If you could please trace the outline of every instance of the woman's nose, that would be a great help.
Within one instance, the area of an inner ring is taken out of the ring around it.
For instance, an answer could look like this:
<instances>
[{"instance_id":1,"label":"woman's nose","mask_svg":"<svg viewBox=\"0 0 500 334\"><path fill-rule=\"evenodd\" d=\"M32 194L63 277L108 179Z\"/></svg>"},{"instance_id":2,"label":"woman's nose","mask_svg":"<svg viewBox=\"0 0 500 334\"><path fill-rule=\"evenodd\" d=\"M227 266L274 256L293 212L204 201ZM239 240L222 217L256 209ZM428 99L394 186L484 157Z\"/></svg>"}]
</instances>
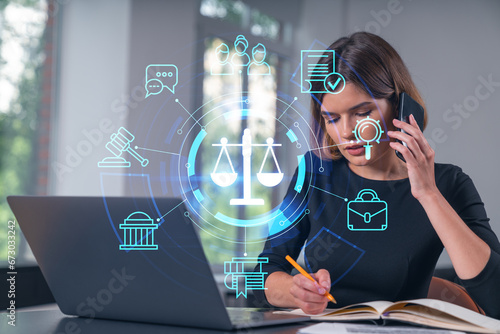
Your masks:
<instances>
[{"instance_id":1,"label":"woman's nose","mask_svg":"<svg viewBox=\"0 0 500 334\"><path fill-rule=\"evenodd\" d=\"M354 139L355 137L353 131L355 127L355 123L354 125L351 119L345 119L340 122L341 123L340 125L339 132L341 136L343 141L349 141Z\"/></svg>"}]
</instances>

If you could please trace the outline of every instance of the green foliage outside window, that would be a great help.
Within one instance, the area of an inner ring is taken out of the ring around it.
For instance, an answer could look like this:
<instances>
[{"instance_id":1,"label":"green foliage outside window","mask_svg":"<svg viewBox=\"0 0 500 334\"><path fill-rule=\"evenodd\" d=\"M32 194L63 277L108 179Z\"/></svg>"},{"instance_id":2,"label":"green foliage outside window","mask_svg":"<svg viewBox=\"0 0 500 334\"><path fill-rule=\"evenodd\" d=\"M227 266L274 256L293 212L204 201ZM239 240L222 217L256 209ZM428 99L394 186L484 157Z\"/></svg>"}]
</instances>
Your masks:
<instances>
[{"instance_id":1,"label":"green foliage outside window","mask_svg":"<svg viewBox=\"0 0 500 334\"><path fill-rule=\"evenodd\" d=\"M8 221L15 219L6 201L6 196L15 195L33 194L35 190L36 151L37 115L40 108L43 55L43 28L46 20L40 20L40 14L46 13L41 1L30 1L26 0L10 1L0 1L0 68L3 84L10 84L16 88L10 93L0 92L1 99L10 99L7 108L0 110L0 249L0 266L5 266L7 258L7 231ZM19 26L6 16L14 10L18 13L26 9L39 16L33 16L34 22L29 22L24 26ZM13 65L8 60L8 53L19 50L19 45L24 52L20 62ZM9 66L22 66L20 74L16 79L6 75ZM19 229L16 234L17 238L15 245L19 246ZM15 48L11 47L15 42Z\"/></svg>"}]
</instances>

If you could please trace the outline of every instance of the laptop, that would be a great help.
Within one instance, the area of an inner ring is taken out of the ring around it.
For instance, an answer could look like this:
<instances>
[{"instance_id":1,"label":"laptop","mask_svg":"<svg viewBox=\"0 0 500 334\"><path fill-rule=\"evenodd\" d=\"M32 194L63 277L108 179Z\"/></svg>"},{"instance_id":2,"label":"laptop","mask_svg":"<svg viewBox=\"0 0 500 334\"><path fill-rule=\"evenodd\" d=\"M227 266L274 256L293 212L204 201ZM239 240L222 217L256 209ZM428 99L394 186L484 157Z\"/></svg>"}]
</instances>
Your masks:
<instances>
[{"instance_id":1,"label":"laptop","mask_svg":"<svg viewBox=\"0 0 500 334\"><path fill-rule=\"evenodd\" d=\"M226 330L282 324L310 320L306 317L275 314L270 310L239 308L226 308L194 227L182 200L171 198L85 197L9 196L7 200L28 242L59 307L63 313L87 318L88 323L94 318L122 320Z\"/></svg>"}]
</instances>

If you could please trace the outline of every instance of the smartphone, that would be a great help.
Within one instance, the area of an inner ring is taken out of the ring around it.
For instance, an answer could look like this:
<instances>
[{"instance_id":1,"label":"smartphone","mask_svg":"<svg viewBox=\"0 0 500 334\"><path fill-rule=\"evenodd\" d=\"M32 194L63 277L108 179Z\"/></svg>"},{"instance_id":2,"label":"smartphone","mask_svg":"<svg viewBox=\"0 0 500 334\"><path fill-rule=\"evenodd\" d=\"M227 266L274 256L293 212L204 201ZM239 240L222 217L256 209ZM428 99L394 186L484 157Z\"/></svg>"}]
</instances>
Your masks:
<instances>
[{"instance_id":1,"label":"smartphone","mask_svg":"<svg viewBox=\"0 0 500 334\"><path fill-rule=\"evenodd\" d=\"M421 131L423 131L424 119L424 108L406 93L402 92L399 96L398 117L399 120L410 124L410 115L413 115ZM403 161L406 162L403 156L399 151L395 151L396 155ZM397 141L407 147L406 143L397 140ZM407 133L403 130L399 129L400 132Z\"/></svg>"}]
</instances>

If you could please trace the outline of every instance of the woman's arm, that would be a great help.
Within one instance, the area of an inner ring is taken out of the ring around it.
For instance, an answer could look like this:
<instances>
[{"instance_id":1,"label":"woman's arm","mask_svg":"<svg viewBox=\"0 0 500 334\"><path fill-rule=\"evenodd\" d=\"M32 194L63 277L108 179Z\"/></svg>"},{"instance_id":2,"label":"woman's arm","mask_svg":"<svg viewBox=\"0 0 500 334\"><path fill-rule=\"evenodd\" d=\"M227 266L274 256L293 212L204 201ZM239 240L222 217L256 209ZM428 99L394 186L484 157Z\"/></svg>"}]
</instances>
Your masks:
<instances>
[{"instance_id":1,"label":"woman's arm","mask_svg":"<svg viewBox=\"0 0 500 334\"><path fill-rule=\"evenodd\" d=\"M406 147L396 142L391 142L391 147L402 153L407 163L408 173L412 194L422 205L430 221L448 253L457 274L461 279L470 279L476 277L484 268L489 260L491 249L484 241L471 230L443 196L436 185L434 171L434 152L420 130L413 116L410 116L410 124L394 119L394 125L410 134L410 135L397 131L389 131L388 135L392 138L398 139L405 142L408 146Z\"/></svg>"},{"instance_id":2,"label":"woman's arm","mask_svg":"<svg viewBox=\"0 0 500 334\"><path fill-rule=\"evenodd\" d=\"M289 308L298 307L295 303L293 297L290 293L290 289L293 283L293 277L285 272L274 272L268 276L265 282L265 295L268 302L273 305L277 307L285 307Z\"/></svg>"},{"instance_id":3,"label":"woman's arm","mask_svg":"<svg viewBox=\"0 0 500 334\"><path fill-rule=\"evenodd\" d=\"M476 277L484 268L489 260L491 249L486 243L469 228L438 190L436 192L430 193L418 199L426 212L428 217L436 232L441 240L449 255L455 270L460 279L470 279Z\"/></svg>"},{"instance_id":4,"label":"woman's arm","mask_svg":"<svg viewBox=\"0 0 500 334\"><path fill-rule=\"evenodd\" d=\"M277 307L298 307L308 314L317 314L325 310L329 299L323 294L330 289L330 276L327 270L322 269L313 275L320 284L314 283L301 274L292 276L284 272L274 272L266 279L265 286L265 292L268 302Z\"/></svg>"},{"instance_id":5,"label":"woman's arm","mask_svg":"<svg viewBox=\"0 0 500 334\"><path fill-rule=\"evenodd\" d=\"M295 188L298 171L296 170L288 189L285 198L293 198L292 206L297 208L291 217L286 217L291 220L300 219L290 230L277 236L269 236L259 257L267 260L263 264L259 264L255 269L268 273L265 282L265 290L254 290L254 294L257 300L279 307L298 307L308 314L316 314L322 312L326 307L328 300L324 295L325 291L330 289L330 277L328 271L323 269L313 275L322 286L314 283L300 274L291 277L292 265L284 258L288 255L295 259L298 257L310 230L310 224L308 215L302 216L302 212L306 209L308 202L303 198L305 192L296 193ZM313 157L315 162L317 158Z\"/></svg>"}]
</instances>

